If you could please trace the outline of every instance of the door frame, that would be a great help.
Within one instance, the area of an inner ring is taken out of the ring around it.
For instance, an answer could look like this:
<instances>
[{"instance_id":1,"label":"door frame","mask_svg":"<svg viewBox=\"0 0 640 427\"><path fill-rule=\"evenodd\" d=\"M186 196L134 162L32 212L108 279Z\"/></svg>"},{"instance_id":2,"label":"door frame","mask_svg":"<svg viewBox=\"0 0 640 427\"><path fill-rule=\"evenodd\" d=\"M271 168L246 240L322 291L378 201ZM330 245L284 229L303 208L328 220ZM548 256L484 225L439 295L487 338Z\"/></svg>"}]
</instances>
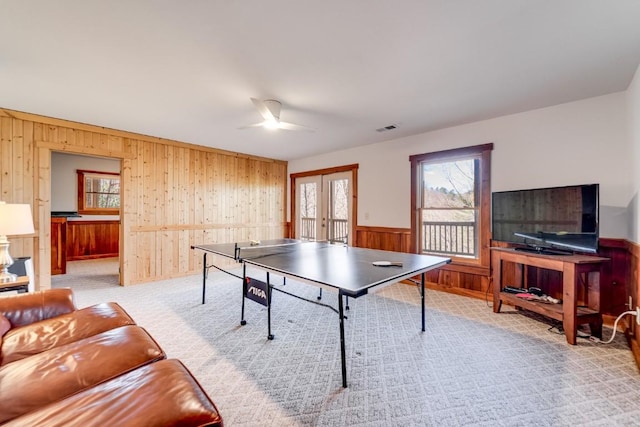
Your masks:
<instances>
[{"instance_id":1,"label":"door frame","mask_svg":"<svg viewBox=\"0 0 640 427\"><path fill-rule=\"evenodd\" d=\"M37 205L37 213L33 213L38 216L37 246L38 258L38 269L36 273L36 279L39 290L51 289L51 187L52 183L51 174L51 152L60 152L73 155L107 158L118 160L120 164L121 192L121 207L119 215L120 220L119 259L119 285L123 286L129 282L125 268L125 218L123 206L125 198L124 188L125 176L131 170L124 165L132 156L124 152L96 150L84 147L75 147L58 144L51 144L41 141L36 141L35 148L38 152L35 168L39 178L35 193L34 212Z\"/></svg>"},{"instance_id":2,"label":"door frame","mask_svg":"<svg viewBox=\"0 0 640 427\"><path fill-rule=\"evenodd\" d=\"M296 179L316 175L328 175L340 172L351 172L351 194L352 217L351 226L348 234L353 237L349 240L349 245L355 246L356 240L357 216L357 196L358 192L357 175L359 164L350 164L341 166L295 173L290 174L290 210L291 214L289 237L295 236L296 218Z\"/></svg>"}]
</instances>

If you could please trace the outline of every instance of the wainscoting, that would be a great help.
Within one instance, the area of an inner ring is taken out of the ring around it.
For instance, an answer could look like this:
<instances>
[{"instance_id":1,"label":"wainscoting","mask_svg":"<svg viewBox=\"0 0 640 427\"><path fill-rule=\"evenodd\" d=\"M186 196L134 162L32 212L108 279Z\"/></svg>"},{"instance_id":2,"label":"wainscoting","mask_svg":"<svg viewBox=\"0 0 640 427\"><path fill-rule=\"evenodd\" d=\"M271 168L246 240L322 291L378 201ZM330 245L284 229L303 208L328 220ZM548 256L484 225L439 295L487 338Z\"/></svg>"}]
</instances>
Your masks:
<instances>
[{"instance_id":1,"label":"wainscoting","mask_svg":"<svg viewBox=\"0 0 640 427\"><path fill-rule=\"evenodd\" d=\"M472 296L478 298L484 298L488 289L490 273L489 269L478 266L455 264L450 264L442 268L427 273L427 287L458 294ZM407 228L373 227L357 226L356 231L356 237L354 245L359 247L404 252L410 252L411 244L411 230Z\"/></svg>"},{"instance_id":2,"label":"wainscoting","mask_svg":"<svg viewBox=\"0 0 640 427\"><path fill-rule=\"evenodd\" d=\"M374 227L357 226L356 229L356 237L353 245L359 247L404 252L410 252L410 248L411 230L402 228Z\"/></svg>"},{"instance_id":3,"label":"wainscoting","mask_svg":"<svg viewBox=\"0 0 640 427\"><path fill-rule=\"evenodd\" d=\"M100 221L68 221L67 226L67 239L66 241L67 261L81 260L112 257L117 257L119 253L119 234L120 220L102 220Z\"/></svg>"}]
</instances>

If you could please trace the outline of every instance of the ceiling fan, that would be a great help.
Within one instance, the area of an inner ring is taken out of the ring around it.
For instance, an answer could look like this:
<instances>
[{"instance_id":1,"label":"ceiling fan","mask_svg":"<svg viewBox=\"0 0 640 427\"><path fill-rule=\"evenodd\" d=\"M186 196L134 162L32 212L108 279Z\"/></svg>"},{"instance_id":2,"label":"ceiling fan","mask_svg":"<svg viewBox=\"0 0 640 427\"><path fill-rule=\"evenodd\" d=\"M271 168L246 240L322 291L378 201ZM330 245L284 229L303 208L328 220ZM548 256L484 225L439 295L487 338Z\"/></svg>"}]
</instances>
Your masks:
<instances>
[{"instance_id":1,"label":"ceiling fan","mask_svg":"<svg viewBox=\"0 0 640 427\"><path fill-rule=\"evenodd\" d=\"M280 120L281 103L276 100L260 100L252 97L251 100L265 121L262 122L238 128L243 129L254 127L262 127L270 129L301 130L301 131L314 132L314 129L304 126L286 122Z\"/></svg>"}]
</instances>

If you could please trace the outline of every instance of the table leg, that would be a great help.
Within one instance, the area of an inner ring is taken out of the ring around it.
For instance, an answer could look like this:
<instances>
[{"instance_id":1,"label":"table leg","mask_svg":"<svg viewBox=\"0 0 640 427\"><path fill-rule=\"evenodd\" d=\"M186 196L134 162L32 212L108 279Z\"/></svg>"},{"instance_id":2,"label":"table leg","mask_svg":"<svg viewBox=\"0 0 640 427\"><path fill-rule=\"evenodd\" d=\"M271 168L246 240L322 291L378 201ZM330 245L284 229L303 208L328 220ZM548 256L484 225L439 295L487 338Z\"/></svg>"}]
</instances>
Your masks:
<instances>
[{"instance_id":1,"label":"table leg","mask_svg":"<svg viewBox=\"0 0 640 427\"><path fill-rule=\"evenodd\" d=\"M343 297L342 290L339 290L338 297L339 312L340 326L340 334L341 356L342 382L343 388L347 388L346 358L345 343L344 322L344 318Z\"/></svg>"},{"instance_id":2,"label":"table leg","mask_svg":"<svg viewBox=\"0 0 640 427\"><path fill-rule=\"evenodd\" d=\"M204 252L203 259L203 269L202 290L202 304L205 304L205 300L206 282L207 262L207 254L208 253Z\"/></svg>"},{"instance_id":3,"label":"table leg","mask_svg":"<svg viewBox=\"0 0 640 427\"><path fill-rule=\"evenodd\" d=\"M421 275L421 299L422 319L422 330L424 333L425 329L425 278L425 274L424 271Z\"/></svg>"},{"instance_id":4,"label":"table leg","mask_svg":"<svg viewBox=\"0 0 640 427\"><path fill-rule=\"evenodd\" d=\"M577 331L577 308L576 297L578 277L575 267L565 262L563 273L563 327L568 344L576 345Z\"/></svg>"},{"instance_id":5,"label":"table leg","mask_svg":"<svg viewBox=\"0 0 640 427\"><path fill-rule=\"evenodd\" d=\"M268 316L268 334L267 338L270 340L274 340L274 336L271 332L271 294L270 275L268 271L266 274L266 280L267 284L266 289L267 302Z\"/></svg>"},{"instance_id":6,"label":"table leg","mask_svg":"<svg viewBox=\"0 0 640 427\"><path fill-rule=\"evenodd\" d=\"M242 286L242 291L241 320L240 324L242 325L246 325L245 314L245 299L247 288L246 264L243 263Z\"/></svg>"},{"instance_id":7,"label":"table leg","mask_svg":"<svg viewBox=\"0 0 640 427\"><path fill-rule=\"evenodd\" d=\"M586 273L587 299L588 307L591 309L601 313L600 294L600 279L602 276L602 264L600 264L597 271L591 271ZM602 338L602 317L600 314L597 320L589 323L590 326L591 334L599 338Z\"/></svg>"},{"instance_id":8,"label":"table leg","mask_svg":"<svg viewBox=\"0 0 640 427\"><path fill-rule=\"evenodd\" d=\"M499 313L501 309L502 302L500 297L500 293L502 289L502 283L501 274L502 266L501 253L496 251L491 251L491 272L492 276L493 296L493 313Z\"/></svg>"}]
</instances>

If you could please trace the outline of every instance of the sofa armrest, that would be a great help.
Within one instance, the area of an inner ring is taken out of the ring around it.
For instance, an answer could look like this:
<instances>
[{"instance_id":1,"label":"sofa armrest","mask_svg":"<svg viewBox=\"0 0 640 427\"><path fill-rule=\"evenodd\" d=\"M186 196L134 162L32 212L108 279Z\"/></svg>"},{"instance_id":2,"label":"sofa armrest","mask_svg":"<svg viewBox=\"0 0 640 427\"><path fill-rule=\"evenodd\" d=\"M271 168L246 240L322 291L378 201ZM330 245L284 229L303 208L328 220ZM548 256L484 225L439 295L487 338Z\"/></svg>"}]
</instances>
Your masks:
<instances>
[{"instance_id":1,"label":"sofa armrest","mask_svg":"<svg viewBox=\"0 0 640 427\"><path fill-rule=\"evenodd\" d=\"M22 326L75 311L76 307L73 293L71 289L67 288L53 289L4 297L0 298L0 311L10 322L13 327Z\"/></svg>"}]
</instances>

